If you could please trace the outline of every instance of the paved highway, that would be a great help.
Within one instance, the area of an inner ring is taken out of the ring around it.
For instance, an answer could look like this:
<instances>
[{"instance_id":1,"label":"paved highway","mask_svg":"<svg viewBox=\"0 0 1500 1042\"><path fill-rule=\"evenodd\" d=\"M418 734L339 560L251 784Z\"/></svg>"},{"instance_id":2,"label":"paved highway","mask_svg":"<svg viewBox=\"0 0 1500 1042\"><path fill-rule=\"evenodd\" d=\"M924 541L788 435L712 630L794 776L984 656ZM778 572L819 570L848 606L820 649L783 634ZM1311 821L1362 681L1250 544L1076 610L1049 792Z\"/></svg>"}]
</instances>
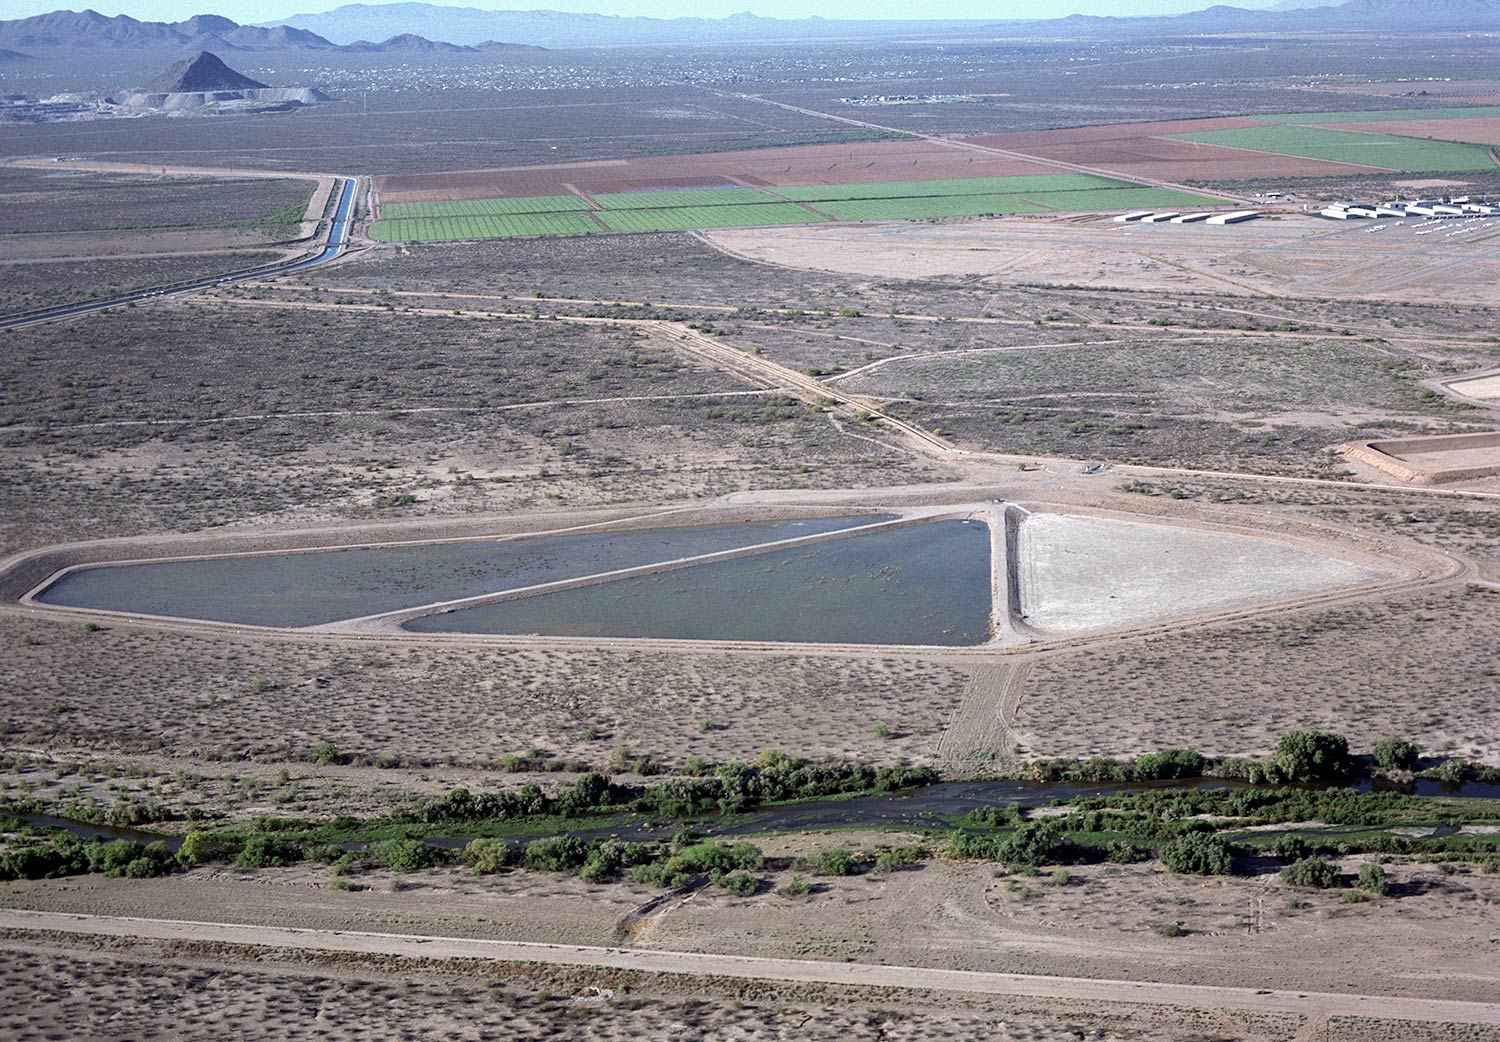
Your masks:
<instances>
[{"instance_id":1,"label":"paved highway","mask_svg":"<svg viewBox=\"0 0 1500 1042\"><path fill-rule=\"evenodd\" d=\"M342 253L347 244L353 216L357 182L355 178L343 178L341 184L339 199L327 236L316 254L277 264L229 272L196 280L142 289L114 296L0 317L0 329L17 328L54 320L73 317L109 308L193 292L216 285L263 279L303 269L331 260Z\"/></svg>"}]
</instances>

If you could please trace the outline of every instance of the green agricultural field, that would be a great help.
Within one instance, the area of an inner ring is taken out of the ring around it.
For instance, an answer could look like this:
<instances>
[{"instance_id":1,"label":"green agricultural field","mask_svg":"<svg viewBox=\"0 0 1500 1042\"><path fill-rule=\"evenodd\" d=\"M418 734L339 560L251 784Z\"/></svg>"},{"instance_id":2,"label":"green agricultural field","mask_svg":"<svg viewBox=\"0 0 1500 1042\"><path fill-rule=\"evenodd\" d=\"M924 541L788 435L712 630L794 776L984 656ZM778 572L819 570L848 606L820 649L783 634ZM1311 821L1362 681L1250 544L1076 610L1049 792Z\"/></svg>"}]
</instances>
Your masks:
<instances>
[{"instance_id":1,"label":"green agricultural field","mask_svg":"<svg viewBox=\"0 0 1500 1042\"><path fill-rule=\"evenodd\" d=\"M1146 186L1129 186L1119 188L1088 191L1068 191L1044 193L1026 193L1024 200L1054 211L1076 211L1187 208L1199 209L1226 205L1225 201L1211 196Z\"/></svg>"},{"instance_id":2,"label":"green agricultural field","mask_svg":"<svg viewBox=\"0 0 1500 1042\"><path fill-rule=\"evenodd\" d=\"M623 232L677 231L704 228L748 227L818 223L822 218L803 208L790 203L760 203L737 205L721 205L641 210L602 210L598 215L611 230Z\"/></svg>"},{"instance_id":3,"label":"green agricultural field","mask_svg":"<svg viewBox=\"0 0 1500 1042\"><path fill-rule=\"evenodd\" d=\"M589 206L582 198L569 195L544 196L381 204L380 210L381 217L387 219L529 214L588 210Z\"/></svg>"},{"instance_id":4,"label":"green agricultural field","mask_svg":"<svg viewBox=\"0 0 1500 1042\"><path fill-rule=\"evenodd\" d=\"M1121 187L1019 194L852 200L811 203L821 212L840 220L862 221L914 219L1069 211L1120 210L1175 207L1196 208L1216 205L1220 201L1207 197L1172 190L1147 187Z\"/></svg>"},{"instance_id":5,"label":"green agricultural field","mask_svg":"<svg viewBox=\"0 0 1500 1042\"><path fill-rule=\"evenodd\" d=\"M678 189L592 194L591 198L605 210L672 209L690 207L755 204L773 202L768 196L752 188L744 187L724 187L722 188Z\"/></svg>"},{"instance_id":6,"label":"green agricultural field","mask_svg":"<svg viewBox=\"0 0 1500 1042\"><path fill-rule=\"evenodd\" d=\"M808 202L933 197L1013 195L1019 193L1085 190L1127 186L1126 182L1093 175L1068 173L1064 174L880 182L849 184L770 187L767 191L790 200Z\"/></svg>"},{"instance_id":7,"label":"green agricultural field","mask_svg":"<svg viewBox=\"0 0 1500 1042\"><path fill-rule=\"evenodd\" d=\"M1482 118L1500 118L1500 106L1427 109L1370 110L1364 111L1299 113L1275 115L1257 115L1246 118L1283 124L1313 125L1320 124Z\"/></svg>"},{"instance_id":8,"label":"green agricultural field","mask_svg":"<svg viewBox=\"0 0 1500 1042\"><path fill-rule=\"evenodd\" d=\"M1345 163L1377 167L1412 173L1427 173L1493 170L1495 165L1484 147L1468 144L1423 140L1396 136L1335 130L1303 125L1276 125L1243 129L1171 135L1179 139Z\"/></svg>"},{"instance_id":9,"label":"green agricultural field","mask_svg":"<svg viewBox=\"0 0 1500 1042\"><path fill-rule=\"evenodd\" d=\"M379 241L394 242L414 242L586 234L600 231L599 227L586 213L541 213L529 214L382 220L370 226L370 237Z\"/></svg>"},{"instance_id":10,"label":"green agricultural field","mask_svg":"<svg viewBox=\"0 0 1500 1042\"><path fill-rule=\"evenodd\" d=\"M915 198L838 200L814 204L819 211L839 220L852 221L871 221L1029 213L1044 212L1041 208L1012 195L974 195Z\"/></svg>"}]
</instances>

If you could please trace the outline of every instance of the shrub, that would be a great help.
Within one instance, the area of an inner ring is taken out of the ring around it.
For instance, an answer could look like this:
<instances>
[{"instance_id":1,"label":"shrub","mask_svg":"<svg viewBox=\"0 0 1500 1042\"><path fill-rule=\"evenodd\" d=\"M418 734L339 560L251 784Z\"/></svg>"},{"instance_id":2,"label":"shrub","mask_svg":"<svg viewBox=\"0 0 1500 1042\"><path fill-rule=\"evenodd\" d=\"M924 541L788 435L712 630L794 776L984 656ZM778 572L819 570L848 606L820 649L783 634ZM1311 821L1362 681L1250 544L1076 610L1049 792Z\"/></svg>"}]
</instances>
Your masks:
<instances>
[{"instance_id":1,"label":"shrub","mask_svg":"<svg viewBox=\"0 0 1500 1042\"><path fill-rule=\"evenodd\" d=\"M597 883L615 879L624 868L647 864L653 860L656 854L656 848L649 845L625 842L615 838L609 838L595 846L579 870L579 877L587 882Z\"/></svg>"},{"instance_id":2,"label":"shrub","mask_svg":"<svg viewBox=\"0 0 1500 1042\"><path fill-rule=\"evenodd\" d=\"M319 742L313 749L312 754L314 762L321 765L334 765L342 763L343 759L334 743L327 741Z\"/></svg>"},{"instance_id":3,"label":"shrub","mask_svg":"<svg viewBox=\"0 0 1500 1042\"><path fill-rule=\"evenodd\" d=\"M460 859L477 874L494 874L505 870L515 862L516 856L507 843L503 840L480 837L470 841L464 849Z\"/></svg>"},{"instance_id":4,"label":"shrub","mask_svg":"<svg viewBox=\"0 0 1500 1042\"><path fill-rule=\"evenodd\" d=\"M714 842L703 842L681 847L668 856L647 864L637 865L632 872L632 878L639 882L674 888L688 887L698 876L705 874L715 882L733 871L757 871L764 865L764 855L754 844L744 842L731 845Z\"/></svg>"},{"instance_id":5,"label":"shrub","mask_svg":"<svg viewBox=\"0 0 1500 1042\"><path fill-rule=\"evenodd\" d=\"M1159 752L1143 755L1136 760L1136 772L1140 778L1149 780L1194 777L1201 776L1207 761L1202 755L1192 749L1166 749Z\"/></svg>"},{"instance_id":6,"label":"shrub","mask_svg":"<svg viewBox=\"0 0 1500 1042\"><path fill-rule=\"evenodd\" d=\"M234 859L234 866L244 868L268 868L283 867L301 859L301 847L274 836L257 834L250 837Z\"/></svg>"},{"instance_id":7,"label":"shrub","mask_svg":"<svg viewBox=\"0 0 1500 1042\"><path fill-rule=\"evenodd\" d=\"M93 839L83 846L82 857L77 860L78 867L100 872L107 876L129 878L148 878L166 874L178 867L175 857L164 842L159 841L146 845L123 839L109 840Z\"/></svg>"},{"instance_id":8,"label":"shrub","mask_svg":"<svg viewBox=\"0 0 1500 1042\"><path fill-rule=\"evenodd\" d=\"M203 864L218 858L222 852L221 846L206 837L199 830L190 830L186 835L176 854L176 861L185 867L190 867Z\"/></svg>"},{"instance_id":9,"label":"shrub","mask_svg":"<svg viewBox=\"0 0 1500 1042\"><path fill-rule=\"evenodd\" d=\"M840 848L834 848L820 853L816 862L818 871L825 875L838 876L850 876L856 871L856 862L852 853L846 849Z\"/></svg>"},{"instance_id":10,"label":"shrub","mask_svg":"<svg viewBox=\"0 0 1500 1042\"><path fill-rule=\"evenodd\" d=\"M1150 859L1151 851L1147 848L1122 840L1113 840L1105 847L1105 855L1108 860L1115 863L1127 864L1140 862Z\"/></svg>"},{"instance_id":11,"label":"shrub","mask_svg":"<svg viewBox=\"0 0 1500 1042\"><path fill-rule=\"evenodd\" d=\"M1162 862L1173 872L1206 875L1225 875L1230 873L1232 866L1232 854L1228 843L1220 837L1211 833L1193 832L1176 837L1162 847L1159 856Z\"/></svg>"},{"instance_id":12,"label":"shrub","mask_svg":"<svg viewBox=\"0 0 1500 1042\"><path fill-rule=\"evenodd\" d=\"M83 873L90 869L90 861L84 845L69 840L56 843L29 845L13 845L0 852L0 880L43 879Z\"/></svg>"},{"instance_id":13,"label":"shrub","mask_svg":"<svg viewBox=\"0 0 1500 1042\"><path fill-rule=\"evenodd\" d=\"M444 859L444 853L440 849L429 846L416 839L400 839L380 842L370 848L370 855L376 862L394 871L401 872L417 871L435 865Z\"/></svg>"},{"instance_id":14,"label":"shrub","mask_svg":"<svg viewBox=\"0 0 1500 1042\"><path fill-rule=\"evenodd\" d=\"M1417 767L1419 759L1419 750L1415 744L1407 740L1392 736L1382 740L1374 746L1373 757L1375 764L1385 770L1411 770Z\"/></svg>"},{"instance_id":15,"label":"shrub","mask_svg":"<svg viewBox=\"0 0 1500 1042\"><path fill-rule=\"evenodd\" d=\"M1183 936L1185 931L1179 923L1175 922L1164 923L1158 930L1162 936L1173 938Z\"/></svg>"},{"instance_id":16,"label":"shrub","mask_svg":"<svg viewBox=\"0 0 1500 1042\"><path fill-rule=\"evenodd\" d=\"M1272 763L1279 777L1287 781L1298 782L1328 781L1345 777L1352 773L1353 763L1349 755L1347 739L1342 735L1325 732L1292 731L1282 736L1272 757Z\"/></svg>"},{"instance_id":17,"label":"shrub","mask_svg":"<svg viewBox=\"0 0 1500 1042\"><path fill-rule=\"evenodd\" d=\"M805 897L811 893L812 887L808 880L800 875L793 875L786 885L782 889L782 893L788 896L797 897Z\"/></svg>"},{"instance_id":18,"label":"shrub","mask_svg":"<svg viewBox=\"0 0 1500 1042\"><path fill-rule=\"evenodd\" d=\"M1283 868L1280 873L1281 880L1291 886L1318 889L1326 889L1339 885L1341 877L1337 866L1323 858L1309 857L1299 860Z\"/></svg>"},{"instance_id":19,"label":"shrub","mask_svg":"<svg viewBox=\"0 0 1500 1042\"><path fill-rule=\"evenodd\" d=\"M926 851L920 846L914 845L883 850L878 853L875 860L875 868L882 871L893 871L916 863L926 856Z\"/></svg>"},{"instance_id":20,"label":"shrub","mask_svg":"<svg viewBox=\"0 0 1500 1042\"><path fill-rule=\"evenodd\" d=\"M718 884L722 888L739 895L746 896L752 895L759 889L760 881L757 877L745 872L733 872L720 877Z\"/></svg>"},{"instance_id":21,"label":"shrub","mask_svg":"<svg viewBox=\"0 0 1500 1042\"><path fill-rule=\"evenodd\" d=\"M1020 825L1001 843L997 850L1000 860L1012 865L1034 866L1055 861L1060 857L1065 845L1053 827L1044 822L1030 821Z\"/></svg>"},{"instance_id":22,"label":"shrub","mask_svg":"<svg viewBox=\"0 0 1500 1042\"><path fill-rule=\"evenodd\" d=\"M1362 865L1356 877L1355 886L1360 890L1376 896L1386 896L1389 892L1389 880L1386 872L1380 865L1373 863L1367 863Z\"/></svg>"},{"instance_id":23,"label":"shrub","mask_svg":"<svg viewBox=\"0 0 1500 1042\"><path fill-rule=\"evenodd\" d=\"M1277 838L1270 848L1272 853L1277 859L1288 862L1294 862L1311 856L1313 852L1311 845L1304 837L1297 835L1285 835Z\"/></svg>"},{"instance_id":24,"label":"shrub","mask_svg":"<svg viewBox=\"0 0 1500 1042\"><path fill-rule=\"evenodd\" d=\"M536 870L560 872L575 870L583 865L590 853L589 845L583 840L570 836L537 839L527 844L522 855L522 860L526 867Z\"/></svg>"}]
</instances>

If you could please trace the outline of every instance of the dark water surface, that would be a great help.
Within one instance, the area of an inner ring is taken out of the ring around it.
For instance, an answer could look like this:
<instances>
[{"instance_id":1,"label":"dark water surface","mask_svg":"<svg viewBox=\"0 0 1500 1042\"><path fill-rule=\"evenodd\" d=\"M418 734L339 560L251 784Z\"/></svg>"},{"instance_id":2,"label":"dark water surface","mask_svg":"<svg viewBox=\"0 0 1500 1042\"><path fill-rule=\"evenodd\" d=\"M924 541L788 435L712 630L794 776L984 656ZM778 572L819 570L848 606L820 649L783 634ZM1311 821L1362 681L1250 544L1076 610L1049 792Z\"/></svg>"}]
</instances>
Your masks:
<instances>
[{"instance_id":1,"label":"dark water surface","mask_svg":"<svg viewBox=\"0 0 1500 1042\"><path fill-rule=\"evenodd\" d=\"M403 625L408 631L571 636L974 646L988 640L991 609L990 534L983 522L950 520L922 523L800 548L718 562L413 619Z\"/></svg>"},{"instance_id":2,"label":"dark water surface","mask_svg":"<svg viewBox=\"0 0 1500 1042\"><path fill-rule=\"evenodd\" d=\"M794 538L892 519L891 514L539 536L498 542L490 540L87 568L66 575L37 598L47 604L276 627L308 626L730 549L739 546Z\"/></svg>"}]
</instances>

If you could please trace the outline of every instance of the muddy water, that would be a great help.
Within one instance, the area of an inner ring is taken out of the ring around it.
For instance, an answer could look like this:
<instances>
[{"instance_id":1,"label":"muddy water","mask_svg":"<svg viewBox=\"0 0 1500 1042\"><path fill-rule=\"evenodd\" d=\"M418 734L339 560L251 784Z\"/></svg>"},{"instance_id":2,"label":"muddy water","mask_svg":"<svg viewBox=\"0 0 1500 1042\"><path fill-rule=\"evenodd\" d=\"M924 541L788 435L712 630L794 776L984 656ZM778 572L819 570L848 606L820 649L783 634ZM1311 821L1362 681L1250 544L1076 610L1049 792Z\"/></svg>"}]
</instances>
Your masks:
<instances>
[{"instance_id":1,"label":"muddy water","mask_svg":"<svg viewBox=\"0 0 1500 1042\"><path fill-rule=\"evenodd\" d=\"M403 624L410 631L569 636L971 646L988 640L991 609L990 534L983 522L953 520L918 524L797 549L758 555L419 618Z\"/></svg>"},{"instance_id":2,"label":"muddy water","mask_svg":"<svg viewBox=\"0 0 1500 1042\"><path fill-rule=\"evenodd\" d=\"M277 627L307 626L729 549L738 546L800 537L890 519L890 515L879 515L540 536L501 542L483 540L448 543L89 568L70 573L44 591L38 599L48 604Z\"/></svg>"}]
</instances>

